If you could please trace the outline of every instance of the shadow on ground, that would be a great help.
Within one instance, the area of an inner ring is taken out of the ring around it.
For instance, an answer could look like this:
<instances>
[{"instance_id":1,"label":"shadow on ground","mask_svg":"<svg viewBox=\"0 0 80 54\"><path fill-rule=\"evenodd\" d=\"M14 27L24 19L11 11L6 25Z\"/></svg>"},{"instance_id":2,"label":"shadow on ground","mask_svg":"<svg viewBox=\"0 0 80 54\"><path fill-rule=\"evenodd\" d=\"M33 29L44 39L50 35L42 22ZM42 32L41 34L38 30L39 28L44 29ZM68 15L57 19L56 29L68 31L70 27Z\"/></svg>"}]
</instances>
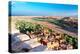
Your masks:
<instances>
[{"instance_id":1,"label":"shadow on ground","mask_svg":"<svg viewBox=\"0 0 80 54\"><path fill-rule=\"evenodd\" d=\"M9 36L8 42L9 41L8 51L11 53L24 52L28 52L30 50L31 46L30 45L25 43L20 40L17 36L21 34L18 33L10 34L11 33L8 34Z\"/></svg>"}]
</instances>

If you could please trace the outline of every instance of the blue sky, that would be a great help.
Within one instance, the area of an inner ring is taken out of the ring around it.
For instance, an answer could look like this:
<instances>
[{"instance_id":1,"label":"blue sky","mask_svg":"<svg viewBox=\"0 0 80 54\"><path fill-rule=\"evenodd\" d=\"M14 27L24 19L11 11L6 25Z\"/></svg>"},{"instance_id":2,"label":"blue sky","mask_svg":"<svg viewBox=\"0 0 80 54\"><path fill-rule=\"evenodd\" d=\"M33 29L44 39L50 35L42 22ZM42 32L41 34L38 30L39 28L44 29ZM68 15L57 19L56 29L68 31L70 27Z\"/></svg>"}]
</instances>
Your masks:
<instances>
[{"instance_id":1,"label":"blue sky","mask_svg":"<svg viewBox=\"0 0 80 54\"><path fill-rule=\"evenodd\" d=\"M77 16L78 15L77 11L78 13L78 6L77 5L73 5L65 4L67 5L63 4L56 4L46 3L32 2L24 2L16 1L12 1L11 3L11 7L9 4L9 8L11 8L11 15L16 16ZM10 2L9 1L9 3L10 3ZM10 9L9 10L10 12ZM10 13L9 12L9 14L10 14Z\"/></svg>"}]
</instances>

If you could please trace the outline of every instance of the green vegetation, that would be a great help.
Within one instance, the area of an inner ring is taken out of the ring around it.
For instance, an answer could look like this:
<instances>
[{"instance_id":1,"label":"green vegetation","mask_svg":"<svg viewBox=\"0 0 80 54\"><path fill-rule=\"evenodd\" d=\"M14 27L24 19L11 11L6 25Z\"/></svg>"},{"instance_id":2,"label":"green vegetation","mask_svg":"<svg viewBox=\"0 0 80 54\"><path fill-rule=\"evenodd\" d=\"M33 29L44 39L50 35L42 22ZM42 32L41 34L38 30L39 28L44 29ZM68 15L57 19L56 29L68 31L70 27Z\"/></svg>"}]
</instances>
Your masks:
<instances>
[{"instance_id":1,"label":"green vegetation","mask_svg":"<svg viewBox=\"0 0 80 54\"><path fill-rule=\"evenodd\" d=\"M48 37L51 36L51 38L53 38L54 39L54 37L58 36L56 34L59 34L53 31L53 30L46 27L47 27L36 23L26 22L26 21L18 21L16 22L16 27L21 33L25 33L26 34L27 32L30 32L28 34L31 39L31 32L33 32L35 34L35 36L37 35L37 37L40 36L39 38L41 39L43 37L44 37L43 40L46 38L46 34L47 34L47 36L48 36L47 39L49 39ZM74 37L70 36L69 35L65 34L62 35L64 38L66 40L67 44L71 44L73 46L74 49L77 49L79 47L77 46L78 45L78 41L77 38L74 38ZM44 19L44 20L47 20L47 19ZM54 37L52 37L53 35ZM48 21L49 21L49 20ZM53 21L53 20L52 20ZM57 23L57 22L56 23ZM55 38L56 39L56 38ZM59 39L60 40L60 39ZM48 41L48 40L47 40Z\"/></svg>"},{"instance_id":2,"label":"green vegetation","mask_svg":"<svg viewBox=\"0 0 80 54\"><path fill-rule=\"evenodd\" d=\"M78 47L78 42L77 38L72 37L66 34L64 34L64 37L66 41L70 44L74 46L74 49L77 49Z\"/></svg>"},{"instance_id":3,"label":"green vegetation","mask_svg":"<svg viewBox=\"0 0 80 54\"><path fill-rule=\"evenodd\" d=\"M16 24L16 28L22 33L26 33L28 31L29 32L34 31L32 32L37 32L41 30L42 30L43 26L39 24L35 24L30 22L22 21L17 21Z\"/></svg>"},{"instance_id":4,"label":"green vegetation","mask_svg":"<svg viewBox=\"0 0 80 54\"><path fill-rule=\"evenodd\" d=\"M42 21L46 21L53 24L60 25L58 26L65 27L69 25L63 24L65 23L61 21L63 20L57 20L46 18L33 18L33 20Z\"/></svg>"},{"instance_id":5,"label":"green vegetation","mask_svg":"<svg viewBox=\"0 0 80 54\"><path fill-rule=\"evenodd\" d=\"M54 19L50 18L33 18L33 20L40 21L45 21L50 23L53 24L60 26L62 28L71 32L73 32L77 33L77 24L73 24L69 22L64 21L64 18L59 20ZM71 29L70 30L70 28L71 28Z\"/></svg>"},{"instance_id":6,"label":"green vegetation","mask_svg":"<svg viewBox=\"0 0 80 54\"><path fill-rule=\"evenodd\" d=\"M17 21L16 24L16 29L18 29L21 33L25 33L26 32L26 28L25 25L26 27L26 22L24 21Z\"/></svg>"}]
</instances>

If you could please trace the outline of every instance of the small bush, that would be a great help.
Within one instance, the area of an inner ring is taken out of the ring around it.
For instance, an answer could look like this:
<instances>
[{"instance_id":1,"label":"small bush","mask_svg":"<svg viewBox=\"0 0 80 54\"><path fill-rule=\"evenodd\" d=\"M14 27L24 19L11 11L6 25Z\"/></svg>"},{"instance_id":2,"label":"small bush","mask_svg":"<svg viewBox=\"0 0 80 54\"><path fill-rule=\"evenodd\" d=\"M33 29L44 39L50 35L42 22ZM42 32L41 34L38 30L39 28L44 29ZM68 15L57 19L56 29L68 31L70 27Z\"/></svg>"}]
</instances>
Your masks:
<instances>
[{"instance_id":1,"label":"small bush","mask_svg":"<svg viewBox=\"0 0 80 54\"><path fill-rule=\"evenodd\" d=\"M16 29L18 29L21 33L25 33L26 31L26 26L25 28L26 22L24 21L17 21L16 24Z\"/></svg>"},{"instance_id":2,"label":"small bush","mask_svg":"<svg viewBox=\"0 0 80 54\"><path fill-rule=\"evenodd\" d=\"M70 44L73 45L74 49L77 49L78 47L78 42L77 38L73 37L70 36L66 34L65 36L65 40Z\"/></svg>"},{"instance_id":3,"label":"small bush","mask_svg":"<svg viewBox=\"0 0 80 54\"><path fill-rule=\"evenodd\" d=\"M26 33L28 31L29 32L33 31L34 32L38 32L42 30L43 26L39 24L34 24L30 22L22 21L17 21L16 24L16 28L22 33Z\"/></svg>"}]
</instances>

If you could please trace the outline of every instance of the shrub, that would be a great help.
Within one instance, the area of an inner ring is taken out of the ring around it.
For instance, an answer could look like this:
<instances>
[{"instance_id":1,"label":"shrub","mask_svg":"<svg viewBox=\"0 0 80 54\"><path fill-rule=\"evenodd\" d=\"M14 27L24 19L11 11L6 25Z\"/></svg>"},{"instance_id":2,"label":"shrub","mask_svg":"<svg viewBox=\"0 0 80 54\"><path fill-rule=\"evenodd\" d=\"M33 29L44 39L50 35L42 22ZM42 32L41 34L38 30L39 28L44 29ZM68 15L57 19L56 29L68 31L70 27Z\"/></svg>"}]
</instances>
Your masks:
<instances>
[{"instance_id":1,"label":"shrub","mask_svg":"<svg viewBox=\"0 0 80 54\"><path fill-rule=\"evenodd\" d=\"M26 31L26 26L25 28L26 22L24 21L17 21L16 24L16 29L18 29L21 33L25 33Z\"/></svg>"},{"instance_id":2,"label":"shrub","mask_svg":"<svg viewBox=\"0 0 80 54\"><path fill-rule=\"evenodd\" d=\"M26 33L28 31L29 32L33 31L34 32L40 32L42 30L43 26L39 24L34 24L30 22L22 21L17 21L16 24L16 28L22 33Z\"/></svg>"},{"instance_id":3,"label":"shrub","mask_svg":"<svg viewBox=\"0 0 80 54\"><path fill-rule=\"evenodd\" d=\"M65 36L65 40L70 44L73 45L73 48L76 49L78 48L77 44L78 46L78 42L77 38L73 37L70 36L66 34Z\"/></svg>"}]
</instances>

